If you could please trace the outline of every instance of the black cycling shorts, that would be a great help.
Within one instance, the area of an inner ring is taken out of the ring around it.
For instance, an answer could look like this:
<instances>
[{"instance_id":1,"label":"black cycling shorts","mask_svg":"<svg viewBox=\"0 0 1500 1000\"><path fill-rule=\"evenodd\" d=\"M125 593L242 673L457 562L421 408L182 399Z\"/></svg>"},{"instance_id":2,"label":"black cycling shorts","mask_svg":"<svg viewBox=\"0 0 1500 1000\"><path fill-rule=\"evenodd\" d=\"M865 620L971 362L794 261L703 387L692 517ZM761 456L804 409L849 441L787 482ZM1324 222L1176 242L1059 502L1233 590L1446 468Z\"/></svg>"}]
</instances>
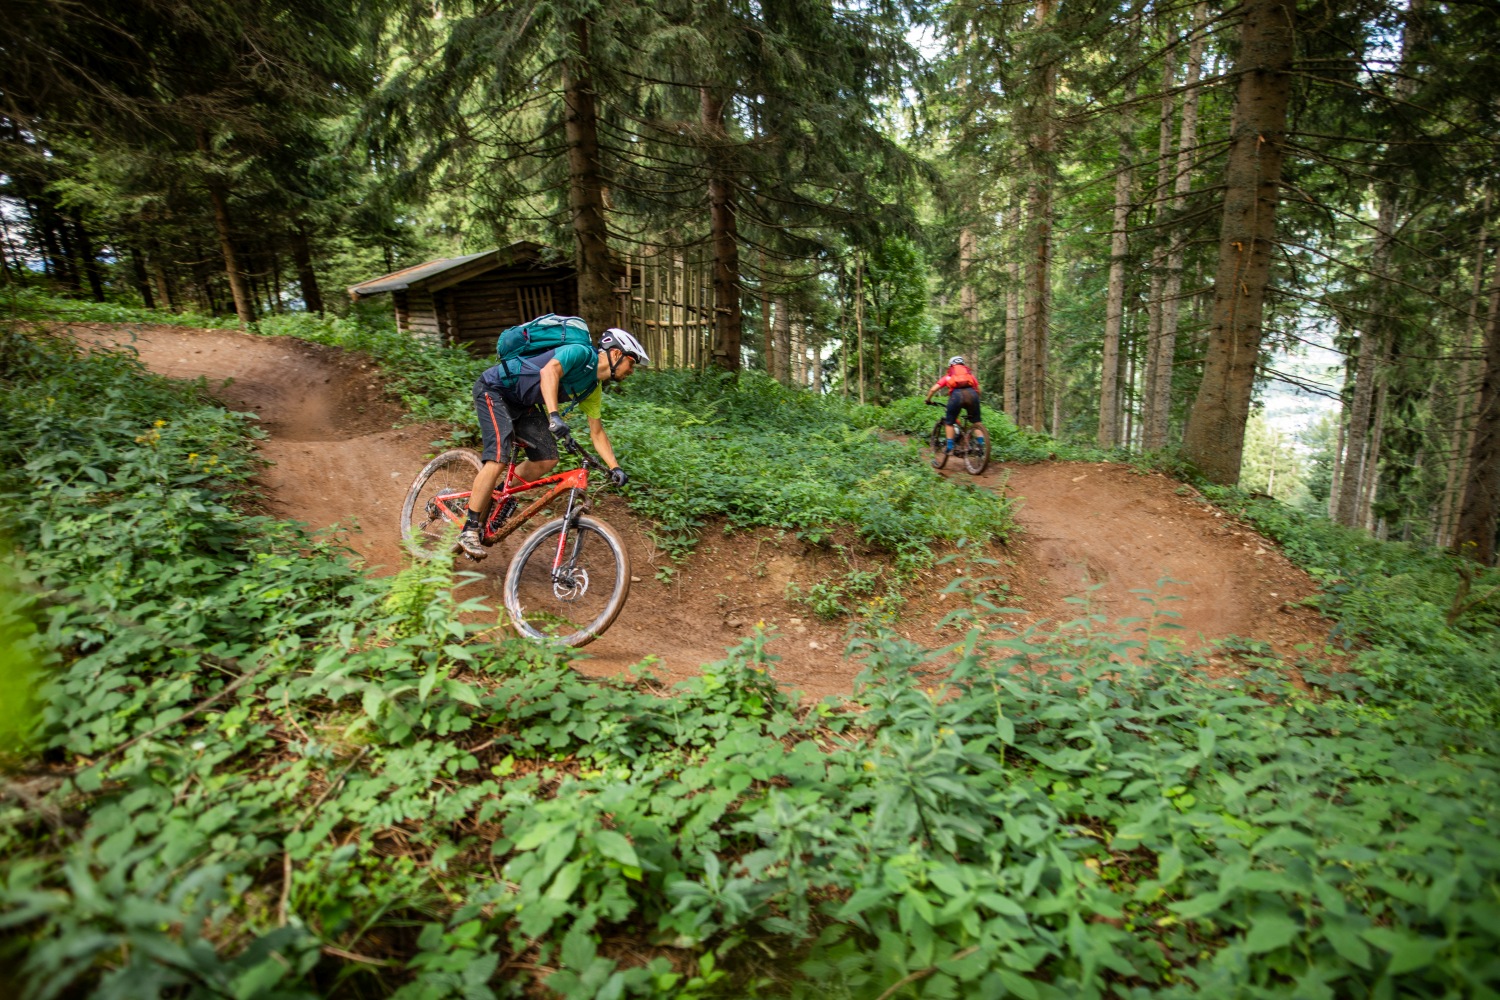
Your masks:
<instances>
[{"instance_id":1,"label":"black cycling shorts","mask_svg":"<svg viewBox=\"0 0 1500 1000\"><path fill-rule=\"evenodd\" d=\"M950 392L943 419L944 424L952 425L956 424L957 416L960 410L965 410L970 423L981 423L980 408L980 396L977 389L970 387L964 387Z\"/></svg>"},{"instance_id":2,"label":"black cycling shorts","mask_svg":"<svg viewBox=\"0 0 1500 1000\"><path fill-rule=\"evenodd\" d=\"M545 416L538 407L509 404L499 390L490 387L481 379L474 385L473 400L478 415L483 445L480 459L485 462L496 461L507 464L513 460L515 442L521 444L528 460L539 461L558 458L558 450Z\"/></svg>"}]
</instances>

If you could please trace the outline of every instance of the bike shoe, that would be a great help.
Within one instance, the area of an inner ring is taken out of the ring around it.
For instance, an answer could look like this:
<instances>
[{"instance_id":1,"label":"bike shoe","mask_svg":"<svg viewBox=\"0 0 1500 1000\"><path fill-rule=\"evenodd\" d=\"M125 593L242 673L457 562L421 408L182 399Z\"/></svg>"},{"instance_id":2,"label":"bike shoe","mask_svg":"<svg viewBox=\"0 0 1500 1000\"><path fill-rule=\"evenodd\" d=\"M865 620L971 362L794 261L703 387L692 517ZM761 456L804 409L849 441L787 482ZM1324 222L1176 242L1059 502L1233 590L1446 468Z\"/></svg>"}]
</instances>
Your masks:
<instances>
[{"instance_id":1,"label":"bike shoe","mask_svg":"<svg viewBox=\"0 0 1500 1000\"><path fill-rule=\"evenodd\" d=\"M481 541L479 531L472 529L463 531L458 537L453 551L462 554L475 561L482 561L488 553Z\"/></svg>"}]
</instances>

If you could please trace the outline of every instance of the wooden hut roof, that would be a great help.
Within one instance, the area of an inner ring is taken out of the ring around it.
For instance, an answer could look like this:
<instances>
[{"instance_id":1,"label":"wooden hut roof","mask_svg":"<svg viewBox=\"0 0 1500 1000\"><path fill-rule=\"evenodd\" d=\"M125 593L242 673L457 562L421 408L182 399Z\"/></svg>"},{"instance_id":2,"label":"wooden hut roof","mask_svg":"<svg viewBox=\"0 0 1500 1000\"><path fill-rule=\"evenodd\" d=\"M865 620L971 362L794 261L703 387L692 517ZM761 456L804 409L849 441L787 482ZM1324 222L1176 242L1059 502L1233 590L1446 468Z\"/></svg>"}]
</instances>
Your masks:
<instances>
[{"instance_id":1,"label":"wooden hut roof","mask_svg":"<svg viewBox=\"0 0 1500 1000\"><path fill-rule=\"evenodd\" d=\"M529 241L517 241L509 246L460 257L432 260L348 287L351 298L358 299L383 293L422 289L430 292L442 289L497 268L516 265L539 266L546 246ZM571 269L571 263L559 262L556 267Z\"/></svg>"}]
</instances>

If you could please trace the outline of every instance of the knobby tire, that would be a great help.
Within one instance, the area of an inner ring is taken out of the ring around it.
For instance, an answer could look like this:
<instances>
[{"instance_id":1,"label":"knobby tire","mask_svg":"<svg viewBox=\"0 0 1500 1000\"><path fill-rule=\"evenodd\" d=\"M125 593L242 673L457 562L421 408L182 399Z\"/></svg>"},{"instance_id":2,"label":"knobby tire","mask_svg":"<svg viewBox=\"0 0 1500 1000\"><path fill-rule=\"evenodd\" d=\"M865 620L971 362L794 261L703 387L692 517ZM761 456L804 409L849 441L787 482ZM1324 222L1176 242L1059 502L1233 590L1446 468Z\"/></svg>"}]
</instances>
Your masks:
<instances>
[{"instance_id":1,"label":"knobby tire","mask_svg":"<svg viewBox=\"0 0 1500 1000\"><path fill-rule=\"evenodd\" d=\"M946 449L946 437L943 420L938 420L935 425L930 438L931 462L932 467L936 469L942 469L946 464L951 453Z\"/></svg>"},{"instance_id":2,"label":"knobby tire","mask_svg":"<svg viewBox=\"0 0 1500 1000\"><path fill-rule=\"evenodd\" d=\"M630 560L624 544L609 524L588 517L578 517L575 527L569 528L564 550L565 560L577 560L578 568L586 571L586 581L575 575L575 584L583 584L569 596L565 586L560 593L552 578L553 562L558 550L558 539L567 524L562 517L542 525L524 540L508 568L503 589L504 604L514 628L525 637L577 647L588 644L612 625L627 599L630 583Z\"/></svg>"},{"instance_id":3,"label":"knobby tire","mask_svg":"<svg viewBox=\"0 0 1500 1000\"><path fill-rule=\"evenodd\" d=\"M472 487L473 481L482 464L477 453L469 449L455 449L438 454L425 466L412 483L402 507L400 527L402 542L412 555L421 559L430 559L463 527L440 515L433 519L426 510L427 504L443 493L467 493ZM467 506L465 500L456 506Z\"/></svg>"},{"instance_id":4,"label":"knobby tire","mask_svg":"<svg viewBox=\"0 0 1500 1000\"><path fill-rule=\"evenodd\" d=\"M973 475L978 475L984 472L989 460L990 443L988 438L984 438L984 445L982 449L974 446L974 433L972 429L965 429L961 436L960 446L964 452L964 461L967 472Z\"/></svg>"}]
</instances>

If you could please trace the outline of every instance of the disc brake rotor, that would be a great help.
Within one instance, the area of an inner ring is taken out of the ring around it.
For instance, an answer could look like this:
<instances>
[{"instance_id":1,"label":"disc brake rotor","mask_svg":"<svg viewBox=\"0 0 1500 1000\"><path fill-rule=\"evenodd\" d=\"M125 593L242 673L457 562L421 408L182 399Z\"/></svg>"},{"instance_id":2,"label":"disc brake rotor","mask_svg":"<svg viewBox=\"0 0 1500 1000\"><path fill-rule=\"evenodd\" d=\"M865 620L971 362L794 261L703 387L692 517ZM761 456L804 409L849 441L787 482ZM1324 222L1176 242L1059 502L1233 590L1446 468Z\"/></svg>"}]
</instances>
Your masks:
<instances>
[{"instance_id":1,"label":"disc brake rotor","mask_svg":"<svg viewBox=\"0 0 1500 1000\"><path fill-rule=\"evenodd\" d=\"M587 592L589 584L588 572L585 568L574 568L567 570L559 570L553 577L553 593L559 600L567 602L575 601Z\"/></svg>"}]
</instances>

